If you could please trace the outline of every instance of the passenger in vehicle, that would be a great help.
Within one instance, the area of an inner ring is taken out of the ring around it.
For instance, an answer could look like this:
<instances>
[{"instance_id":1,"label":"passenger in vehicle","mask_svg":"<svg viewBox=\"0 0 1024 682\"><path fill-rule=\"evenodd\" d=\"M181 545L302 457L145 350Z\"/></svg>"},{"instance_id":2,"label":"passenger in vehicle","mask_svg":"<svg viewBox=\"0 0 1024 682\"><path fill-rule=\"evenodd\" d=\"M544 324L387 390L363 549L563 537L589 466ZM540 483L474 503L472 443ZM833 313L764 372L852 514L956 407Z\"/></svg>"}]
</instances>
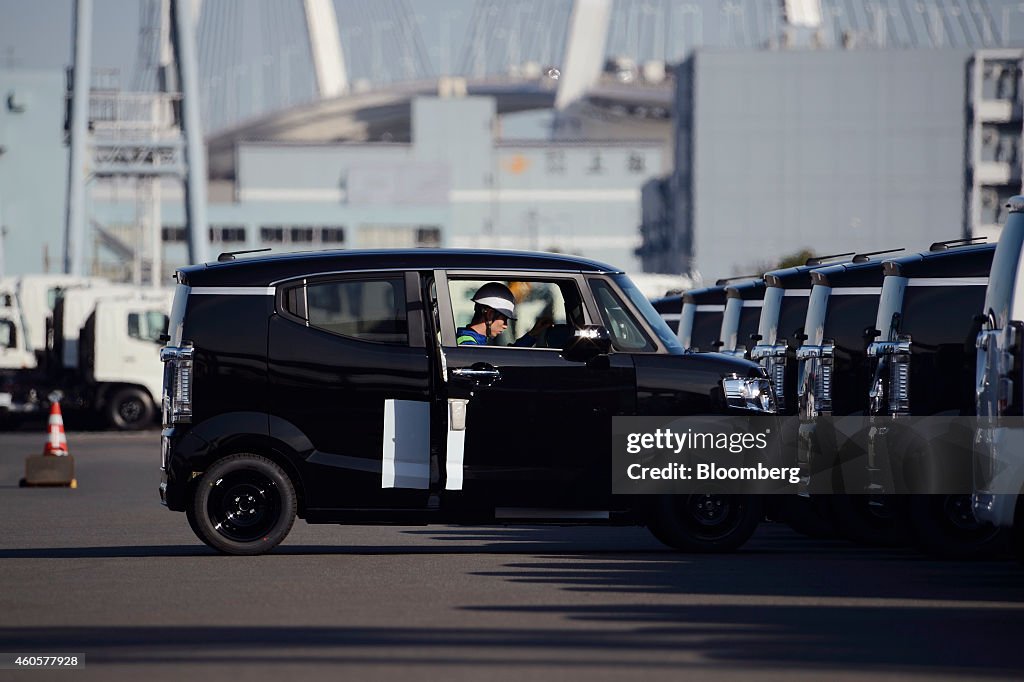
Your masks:
<instances>
[{"instance_id":1,"label":"passenger in vehicle","mask_svg":"<svg viewBox=\"0 0 1024 682\"><path fill-rule=\"evenodd\" d=\"M505 331L509 319L515 319L515 298L512 292L506 285L496 282L490 282L480 287L471 299L475 303L473 318L468 326L458 328L456 334L457 345L487 345L489 340L495 338ZM553 319L547 315L537 319L533 328L513 343L514 347L533 347L544 331L553 325Z\"/></svg>"}]
</instances>

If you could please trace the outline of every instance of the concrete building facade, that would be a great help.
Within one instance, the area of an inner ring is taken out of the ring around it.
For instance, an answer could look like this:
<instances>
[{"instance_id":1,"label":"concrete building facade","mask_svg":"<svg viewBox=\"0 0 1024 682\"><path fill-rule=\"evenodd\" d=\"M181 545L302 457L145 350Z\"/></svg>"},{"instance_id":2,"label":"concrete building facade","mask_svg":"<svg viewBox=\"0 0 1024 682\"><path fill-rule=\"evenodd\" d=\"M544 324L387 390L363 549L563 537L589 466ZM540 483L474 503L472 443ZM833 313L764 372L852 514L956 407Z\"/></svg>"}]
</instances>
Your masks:
<instances>
[{"instance_id":1,"label":"concrete building facade","mask_svg":"<svg viewBox=\"0 0 1024 682\"><path fill-rule=\"evenodd\" d=\"M675 171L663 180L666 209L653 200L644 206L642 259L645 269L666 272L695 268L711 279L770 266L785 256L806 248L819 253L874 250L899 247L921 249L933 241L965 236L965 193L967 189L968 69L973 54L966 50L698 51L677 70Z\"/></svg>"}]
</instances>

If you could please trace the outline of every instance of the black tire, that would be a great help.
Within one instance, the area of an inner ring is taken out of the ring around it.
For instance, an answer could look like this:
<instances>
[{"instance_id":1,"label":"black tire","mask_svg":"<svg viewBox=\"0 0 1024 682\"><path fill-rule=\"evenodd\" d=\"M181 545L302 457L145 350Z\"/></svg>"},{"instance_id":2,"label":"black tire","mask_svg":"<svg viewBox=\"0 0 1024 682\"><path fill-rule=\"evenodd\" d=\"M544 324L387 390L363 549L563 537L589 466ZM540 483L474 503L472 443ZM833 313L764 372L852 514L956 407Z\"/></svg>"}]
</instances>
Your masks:
<instances>
[{"instance_id":1,"label":"black tire","mask_svg":"<svg viewBox=\"0 0 1024 682\"><path fill-rule=\"evenodd\" d=\"M127 387L114 392L107 401L106 410L107 421L114 428L120 430L139 430L152 426L155 414L155 409L152 401L147 392L141 389L132 387Z\"/></svg>"},{"instance_id":2,"label":"black tire","mask_svg":"<svg viewBox=\"0 0 1024 682\"><path fill-rule=\"evenodd\" d=\"M1024 565L1024 490L1017 496L1016 501L1013 525L1009 529L1010 555L1020 563Z\"/></svg>"},{"instance_id":3,"label":"black tire","mask_svg":"<svg viewBox=\"0 0 1024 682\"><path fill-rule=\"evenodd\" d=\"M925 553L939 558L954 559L986 558L1002 553L1008 534L990 524L977 521L973 516L970 495L916 495L911 498L909 518L916 545Z\"/></svg>"},{"instance_id":4,"label":"black tire","mask_svg":"<svg viewBox=\"0 0 1024 682\"><path fill-rule=\"evenodd\" d=\"M288 476L277 464L265 457L255 454L243 453L229 456L215 462L202 476L190 501L193 510L196 534L203 542L222 553L236 555L256 555L266 553L278 545L288 534L293 525L296 513L296 496L294 487Z\"/></svg>"},{"instance_id":5,"label":"black tire","mask_svg":"<svg viewBox=\"0 0 1024 682\"><path fill-rule=\"evenodd\" d=\"M188 523L189 526L195 535L208 546L213 547L204 537L200 528L196 515L194 504L187 504L185 512Z\"/></svg>"},{"instance_id":6,"label":"black tire","mask_svg":"<svg viewBox=\"0 0 1024 682\"><path fill-rule=\"evenodd\" d=\"M830 513L839 535L855 543L867 546L884 547L902 547L910 544L912 536L907 518L906 500L902 496L892 495L871 496L867 495L833 495L828 497Z\"/></svg>"},{"instance_id":7,"label":"black tire","mask_svg":"<svg viewBox=\"0 0 1024 682\"><path fill-rule=\"evenodd\" d=\"M762 502L760 497L748 495L666 495L655 501L648 526L652 534L665 545L683 551L699 553L714 553L735 551L751 537L762 517Z\"/></svg>"}]
</instances>

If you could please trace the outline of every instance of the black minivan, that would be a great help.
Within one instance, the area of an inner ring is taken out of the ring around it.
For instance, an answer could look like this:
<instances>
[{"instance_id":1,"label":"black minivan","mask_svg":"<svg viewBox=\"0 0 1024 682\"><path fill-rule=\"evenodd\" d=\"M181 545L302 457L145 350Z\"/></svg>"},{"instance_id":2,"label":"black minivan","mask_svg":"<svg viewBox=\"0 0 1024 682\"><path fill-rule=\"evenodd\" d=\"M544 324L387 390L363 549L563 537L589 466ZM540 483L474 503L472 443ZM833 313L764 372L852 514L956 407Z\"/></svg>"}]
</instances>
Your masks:
<instances>
[{"instance_id":1,"label":"black minivan","mask_svg":"<svg viewBox=\"0 0 1024 682\"><path fill-rule=\"evenodd\" d=\"M999 550L1004 539L994 526L975 520L968 494L917 494L893 497L895 491L920 492L925 481L935 481L939 474L968 488L973 474L972 460L973 418L975 414L976 342L995 245L975 244L968 239L934 243L927 252L885 262L885 278L873 336L877 337L868 348L872 379L868 397L873 424L869 431L866 490L875 497L874 507L895 509L900 515L875 526L875 533L888 533L893 523L907 523L917 545L928 553L953 558L966 557ZM937 419L915 419L913 428L906 428L909 419L924 417Z\"/></svg>"},{"instance_id":2,"label":"black minivan","mask_svg":"<svg viewBox=\"0 0 1024 682\"><path fill-rule=\"evenodd\" d=\"M375 251L331 251L246 258L179 269L165 361L160 499L173 511L184 511L198 538L223 553L259 555L285 539L296 515L311 523L626 523L646 525L663 543L689 551L725 551L742 546L761 518L761 499L750 495L612 495L612 417L640 415L772 414L773 389L760 366L725 354L689 354L636 286L617 268L581 258L539 253L423 249ZM474 319L475 293L496 282L516 297L508 331L482 345L460 345L458 331ZM544 319L548 326L525 346L519 342Z\"/></svg>"}]
</instances>

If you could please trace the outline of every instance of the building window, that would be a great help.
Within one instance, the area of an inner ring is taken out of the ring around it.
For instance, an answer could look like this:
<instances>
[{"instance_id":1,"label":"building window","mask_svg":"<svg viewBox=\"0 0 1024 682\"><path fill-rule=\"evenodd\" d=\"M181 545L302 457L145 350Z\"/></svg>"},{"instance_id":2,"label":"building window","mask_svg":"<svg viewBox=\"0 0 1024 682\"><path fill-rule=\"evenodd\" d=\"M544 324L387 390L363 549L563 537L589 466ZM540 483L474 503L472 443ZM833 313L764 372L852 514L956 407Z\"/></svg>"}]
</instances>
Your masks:
<instances>
[{"instance_id":1,"label":"building window","mask_svg":"<svg viewBox=\"0 0 1024 682\"><path fill-rule=\"evenodd\" d=\"M546 161L546 169L549 174L564 174L566 170L565 155L564 151L558 150L547 151L545 155Z\"/></svg>"},{"instance_id":2,"label":"building window","mask_svg":"<svg viewBox=\"0 0 1024 682\"><path fill-rule=\"evenodd\" d=\"M325 227L320 229L320 239L322 244L339 244L345 242L344 227Z\"/></svg>"},{"instance_id":3,"label":"building window","mask_svg":"<svg viewBox=\"0 0 1024 682\"><path fill-rule=\"evenodd\" d=\"M638 152L630 152L628 159L628 169L630 173L643 173L646 169L646 160L644 155Z\"/></svg>"},{"instance_id":4,"label":"building window","mask_svg":"<svg viewBox=\"0 0 1024 682\"><path fill-rule=\"evenodd\" d=\"M184 227L172 226L163 226L161 229L161 237L163 242L168 243L178 243L186 241L186 233Z\"/></svg>"},{"instance_id":5,"label":"building window","mask_svg":"<svg viewBox=\"0 0 1024 682\"><path fill-rule=\"evenodd\" d=\"M416 229L416 246L426 248L436 248L441 246L441 228L432 226L424 226Z\"/></svg>"},{"instance_id":6,"label":"building window","mask_svg":"<svg viewBox=\"0 0 1024 682\"><path fill-rule=\"evenodd\" d=\"M289 230L290 236L290 241L293 243L313 243L314 231L312 227L293 227Z\"/></svg>"},{"instance_id":7,"label":"building window","mask_svg":"<svg viewBox=\"0 0 1024 682\"><path fill-rule=\"evenodd\" d=\"M211 243L242 243L246 241L244 226L213 226L209 228L209 236Z\"/></svg>"},{"instance_id":8,"label":"building window","mask_svg":"<svg viewBox=\"0 0 1024 682\"><path fill-rule=\"evenodd\" d=\"M260 237L262 242L267 243L284 243L285 231L282 226L262 226L260 229Z\"/></svg>"}]
</instances>

